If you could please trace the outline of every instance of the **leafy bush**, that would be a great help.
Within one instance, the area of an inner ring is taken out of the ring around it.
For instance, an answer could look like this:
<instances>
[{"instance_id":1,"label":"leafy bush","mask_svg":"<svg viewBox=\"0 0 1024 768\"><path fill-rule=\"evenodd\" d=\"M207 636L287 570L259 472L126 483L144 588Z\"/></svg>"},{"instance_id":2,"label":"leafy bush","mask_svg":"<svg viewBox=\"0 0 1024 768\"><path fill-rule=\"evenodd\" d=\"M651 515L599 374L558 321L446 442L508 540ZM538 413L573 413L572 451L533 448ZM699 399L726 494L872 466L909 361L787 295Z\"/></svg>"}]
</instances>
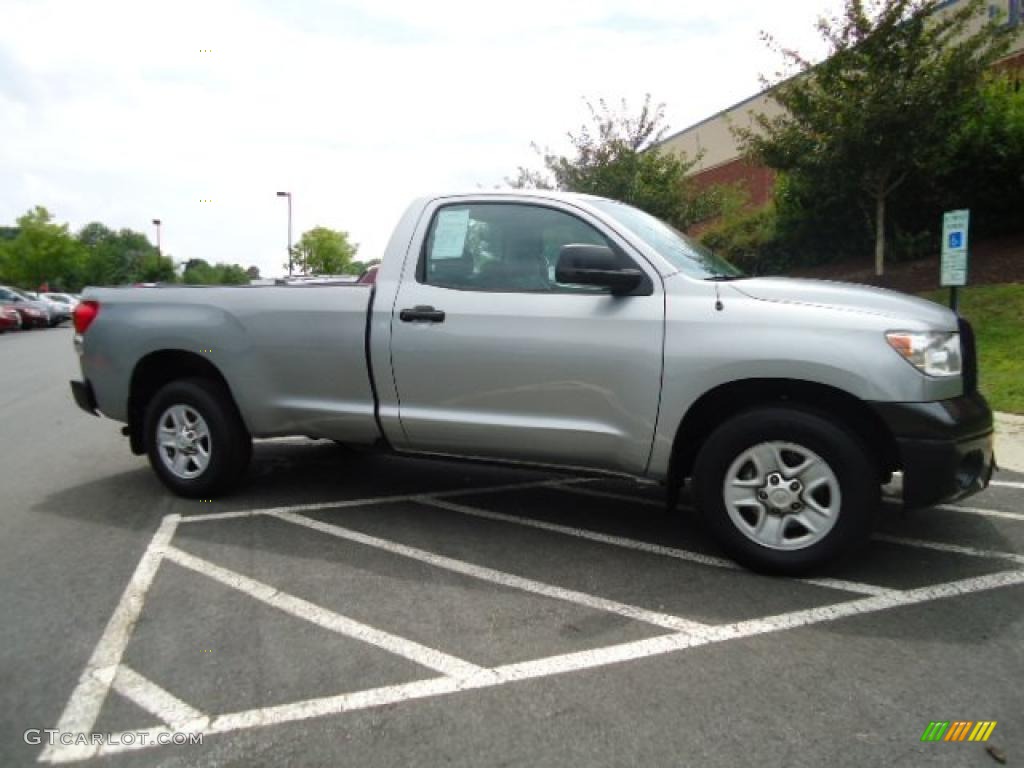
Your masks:
<instances>
[{"instance_id":1,"label":"leafy bush","mask_svg":"<svg viewBox=\"0 0 1024 768\"><path fill-rule=\"evenodd\" d=\"M799 260L795 254L784 247L778 235L778 218L773 205L757 210L739 212L723 217L721 221L705 232L700 239L707 246L745 272L752 275L779 274L798 264Z\"/></svg>"}]
</instances>

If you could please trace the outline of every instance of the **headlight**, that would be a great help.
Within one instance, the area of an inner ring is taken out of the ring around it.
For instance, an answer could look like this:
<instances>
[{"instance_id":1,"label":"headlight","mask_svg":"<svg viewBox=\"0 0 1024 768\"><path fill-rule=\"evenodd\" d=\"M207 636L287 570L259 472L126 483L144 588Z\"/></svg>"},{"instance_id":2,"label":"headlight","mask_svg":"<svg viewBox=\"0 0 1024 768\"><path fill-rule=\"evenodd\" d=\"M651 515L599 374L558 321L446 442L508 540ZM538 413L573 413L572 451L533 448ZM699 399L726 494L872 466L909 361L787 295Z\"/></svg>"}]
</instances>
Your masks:
<instances>
[{"instance_id":1,"label":"headlight","mask_svg":"<svg viewBox=\"0 0 1024 768\"><path fill-rule=\"evenodd\" d=\"M916 368L927 375L941 377L960 375L962 367L962 360L959 333L953 332L916 332L894 331L886 334L887 340L891 347Z\"/></svg>"}]
</instances>

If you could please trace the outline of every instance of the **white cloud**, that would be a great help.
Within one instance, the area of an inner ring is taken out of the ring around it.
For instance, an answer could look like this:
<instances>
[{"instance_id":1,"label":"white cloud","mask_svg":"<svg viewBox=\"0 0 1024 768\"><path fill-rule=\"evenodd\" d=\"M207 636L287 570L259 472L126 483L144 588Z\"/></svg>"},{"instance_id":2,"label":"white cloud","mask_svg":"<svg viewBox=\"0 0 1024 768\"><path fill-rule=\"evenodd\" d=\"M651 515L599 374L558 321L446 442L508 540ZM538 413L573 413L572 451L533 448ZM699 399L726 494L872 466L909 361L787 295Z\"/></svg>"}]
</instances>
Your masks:
<instances>
[{"instance_id":1,"label":"white cloud","mask_svg":"<svg viewBox=\"0 0 1024 768\"><path fill-rule=\"evenodd\" d=\"M679 129L755 92L758 74L774 72L779 63L757 38L763 28L812 55L821 51L812 26L816 16L836 2L738 0L728 4L598 0L586 2L388 2L311 0L303 3L214 0L177 2L8 0L0 36L0 222L9 222L35 204L43 204L76 227L92 220L149 231L152 217L164 220L164 249L179 259L195 257L259 265L264 274L278 273L285 258L285 203L274 195L281 188L295 194L295 233L318 224L349 230L366 259L380 254L403 206L418 193L498 183L519 164L534 164L530 141L561 147L565 133L585 120L583 97L640 100L647 91L666 104L669 123Z\"/></svg>"}]
</instances>

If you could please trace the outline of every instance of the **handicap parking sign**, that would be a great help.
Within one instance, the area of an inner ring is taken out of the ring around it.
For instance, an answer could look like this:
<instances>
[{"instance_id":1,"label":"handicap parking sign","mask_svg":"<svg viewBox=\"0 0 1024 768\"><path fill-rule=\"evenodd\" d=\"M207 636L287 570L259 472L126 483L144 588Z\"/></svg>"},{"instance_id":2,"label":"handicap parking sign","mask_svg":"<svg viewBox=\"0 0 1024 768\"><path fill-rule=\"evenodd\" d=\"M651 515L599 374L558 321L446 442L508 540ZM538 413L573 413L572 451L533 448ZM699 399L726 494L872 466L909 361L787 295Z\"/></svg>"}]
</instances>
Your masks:
<instances>
[{"instance_id":1,"label":"handicap parking sign","mask_svg":"<svg viewBox=\"0 0 1024 768\"><path fill-rule=\"evenodd\" d=\"M961 286L966 285L968 257L969 210L958 210L946 212L943 217L943 223L941 261L941 275L940 284L944 286Z\"/></svg>"}]
</instances>

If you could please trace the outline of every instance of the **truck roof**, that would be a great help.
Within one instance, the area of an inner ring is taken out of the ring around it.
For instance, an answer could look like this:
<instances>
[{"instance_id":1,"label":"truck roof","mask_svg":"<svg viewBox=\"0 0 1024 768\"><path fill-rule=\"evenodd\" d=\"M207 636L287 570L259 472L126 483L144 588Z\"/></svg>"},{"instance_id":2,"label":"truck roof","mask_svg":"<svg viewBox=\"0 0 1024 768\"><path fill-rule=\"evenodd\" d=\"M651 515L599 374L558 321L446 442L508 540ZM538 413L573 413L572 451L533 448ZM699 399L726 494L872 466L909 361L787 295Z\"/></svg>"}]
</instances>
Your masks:
<instances>
[{"instance_id":1,"label":"truck roof","mask_svg":"<svg viewBox=\"0 0 1024 768\"><path fill-rule=\"evenodd\" d=\"M430 200L457 197L506 197L510 196L573 201L579 201L608 200L612 202L616 201L600 196L582 193L578 193L555 190L529 189L500 188L483 190L479 189L452 191L445 193L433 194L425 197Z\"/></svg>"}]
</instances>

